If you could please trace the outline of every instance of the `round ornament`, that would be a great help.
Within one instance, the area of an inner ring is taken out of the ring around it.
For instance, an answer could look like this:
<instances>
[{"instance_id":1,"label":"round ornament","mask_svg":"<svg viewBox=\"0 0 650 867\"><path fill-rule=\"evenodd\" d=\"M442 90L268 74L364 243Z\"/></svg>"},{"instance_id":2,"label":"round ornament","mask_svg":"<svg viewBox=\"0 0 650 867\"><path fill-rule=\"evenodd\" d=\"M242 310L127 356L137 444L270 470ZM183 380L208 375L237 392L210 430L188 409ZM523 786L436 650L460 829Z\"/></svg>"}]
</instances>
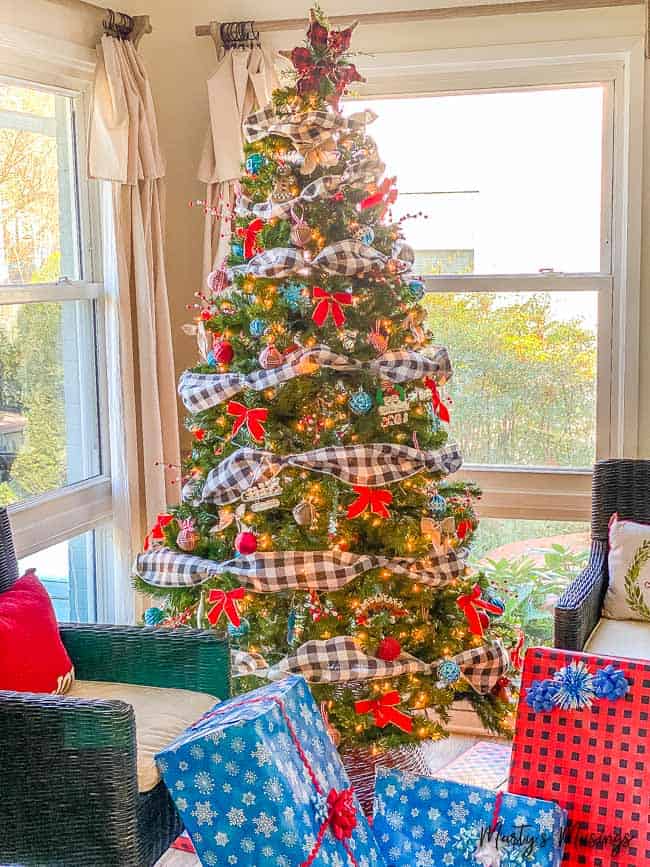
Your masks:
<instances>
[{"instance_id":1,"label":"round ornament","mask_svg":"<svg viewBox=\"0 0 650 867\"><path fill-rule=\"evenodd\" d=\"M227 625L227 631L229 636L233 638L241 638L246 636L250 630L250 622L245 618L241 618L239 626L236 626L229 622Z\"/></svg>"},{"instance_id":2,"label":"round ornament","mask_svg":"<svg viewBox=\"0 0 650 867\"><path fill-rule=\"evenodd\" d=\"M163 610L157 607L151 607L146 609L143 616L144 622L147 626L156 626L164 620L166 616Z\"/></svg>"},{"instance_id":3,"label":"round ornament","mask_svg":"<svg viewBox=\"0 0 650 867\"><path fill-rule=\"evenodd\" d=\"M503 600L496 596L488 595L486 599L489 603L499 608L501 613L492 615L492 616L497 617L501 616L505 612L506 606Z\"/></svg>"},{"instance_id":4,"label":"round ornament","mask_svg":"<svg viewBox=\"0 0 650 867\"><path fill-rule=\"evenodd\" d=\"M299 526L311 526L315 521L317 517L317 512L313 504L307 500L302 500L296 505L292 511L293 518Z\"/></svg>"},{"instance_id":5,"label":"round ornament","mask_svg":"<svg viewBox=\"0 0 650 867\"><path fill-rule=\"evenodd\" d=\"M257 537L250 531L242 531L235 537L235 547L238 553L242 555L249 555L254 553L257 549Z\"/></svg>"},{"instance_id":6,"label":"round ornament","mask_svg":"<svg viewBox=\"0 0 650 867\"><path fill-rule=\"evenodd\" d=\"M450 685L457 682L461 676L461 671L459 665L453 660L444 660L438 665L437 672L438 680L446 684Z\"/></svg>"},{"instance_id":7,"label":"round ornament","mask_svg":"<svg viewBox=\"0 0 650 867\"><path fill-rule=\"evenodd\" d=\"M239 257L243 257L244 251L243 245L238 242L232 242L232 252L235 256Z\"/></svg>"},{"instance_id":8,"label":"round ornament","mask_svg":"<svg viewBox=\"0 0 650 867\"><path fill-rule=\"evenodd\" d=\"M372 398L362 387L349 398L349 406L352 412L358 415L365 415L373 408L373 402Z\"/></svg>"},{"instance_id":9,"label":"round ornament","mask_svg":"<svg viewBox=\"0 0 650 867\"><path fill-rule=\"evenodd\" d=\"M290 310L295 310L299 309L300 300L304 286L297 283L291 282L282 287L281 292L282 297Z\"/></svg>"},{"instance_id":10,"label":"round ornament","mask_svg":"<svg viewBox=\"0 0 650 867\"><path fill-rule=\"evenodd\" d=\"M298 223L292 227L290 234L291 243L295 246L301 248L305 247L311 239L312 235L312 231L306 223Z\"/></svg>"},{"instance_id":11,"label":"round ornament","mask_svg":"<svg viewBox=\"0 0 650 867\"><path fill-rule=\"evenodd\" d=\"M229 341L221 340L215 340L213 347L213 351L214 359L217 364L229 364L234 359L234 350L231 343Z\"/></svg>"},{"instance_id":12,"label":"round ornament","mask_svg":"<svg viewBox=\"0 0 650 867\"><path fill-rule=\"evenodd\" d=\"M195 528L193 519L189 518L180 522L181 528L176 538L176 544L182 551L189 552L194 551L200 539L200 535Z\"/></svg>"},{"instance_id":13,"label":"round ornament","mask_svg":"<svg viewBox=\"0 0 650 867\"><path fill-rule=\"evenodd\" d=\"M266 160L263 154L256 152L247 157L245 164L246 170L250 175L257 175L265 164Z\"/></svg>"},{"instance_id":14,"label":"round ornament","mask_svg":"<svg viewBox=\"0 0 650 867\"><path fill-rule=\"evenodd\" d=\"M284 360L282 354L275 345L270 344L262 350L259 356L259 363L263 369L271 369L282 366Z\"/></svg>"},{"instance_id":15,"label":"round ornament","mask_svg":"<svg viewBox=\"0 0 650 867\"><path fill-rule=\"evenodd\" d=\"M373 228L369 227L361 226L358 232L358 238L362 244L368 246L372 245L375 238L375 234Z\"/></svg>"},{"instance_id":16,"label":"round ornament","mask_svg":"<svg viewBox=\"0 0 650 867\"><path fill-rule=\"evenodd\" d=\"M267 329L267 324L265 320L259 318L255 318L250 322L249 329L251 336L257 339L261 338L265 333Z\"/></svg>"},{"instance_id":17,"label":"round ornament","mask_svg":"<svg viewBox=\"0 0 650 867\"><path fill-rule=\"evenodd\" d=\"M398 640L390 636L385 636L379 643L376 650L376 657L384 661L393 661L399 657L402 651L400 643Z\"/></svg>"},{"instance_id":18,"label":"round ornament","mask_svg":"<svg viewBox=\"0 0 650 867\"><path fill-rule=\"evenodd\" d=\"M434 517L441 518L446 515L447 508L446 499L437 493L429 500L429 507Z\"/></svg>"},{"instance_id":19,"label":"round ornament","mask_svg":"<svg viewBox=\"0 0 650 867\"><path fill-rule=\"evenodd\" d=\"M408 284L408 291L409 295L413 300L417 301L421 300L424 296L425 292L425 287L424 283L420 280L411 280Z\"/></svg>"},{"instance_id":20,"label":"round ornament","mask_svg":"<svg viewBox=\"0 0 650 867\"><path fill-rule=\"evenodd\" d=\"M208 289L210 289L213 293L218 294L224 291L230 284L228 273L225 268L219 268L209 273L206 281Z\"/></svg>"},{"instance_id":21,"label":"round ornament","mask_svg":"<svg viewBox=\"0 0 650 867\"><path fill-rule=\"evenodd\" d=\"M342 346L345 351L350 352L354 351L356 347L356 341L359 332L355 331L348 330L341 333L341 340Z\"/></svg>"}]
</instances>

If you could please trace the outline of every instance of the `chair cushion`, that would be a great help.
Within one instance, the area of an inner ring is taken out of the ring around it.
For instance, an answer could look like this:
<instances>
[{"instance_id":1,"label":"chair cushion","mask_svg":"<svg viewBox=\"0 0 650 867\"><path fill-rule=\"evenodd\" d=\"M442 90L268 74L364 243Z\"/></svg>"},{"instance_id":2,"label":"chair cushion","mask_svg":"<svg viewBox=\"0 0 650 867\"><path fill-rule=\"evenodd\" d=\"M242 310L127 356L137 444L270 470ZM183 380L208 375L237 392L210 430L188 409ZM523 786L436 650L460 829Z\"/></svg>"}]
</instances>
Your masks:
<instances>
[{"instance_id":1,"label":"chair cushion","mask_svg":"<svg viewBox=\"0 0 650 867\"><path fill-rule=\"evenodd\" d=\"M112 682L76 681L68 694L68 698L121 700L134 708L136 727L138 791L146 792L154 788L161 779L153 757L218 702L218 699L208 694L179 689L151 687Z\"/></svg>"},{"instance_id":2,"label":"chair cushion","mask_svg":"<svg viewBox=\"0 0 650 867\"><path fill-rule=\"evenodd\" d=\"M606 618L624 620L634 620L650 622L650 525L637 523L629 520L621 520L615 513L610 520L608 566L609 582L603 605L603 614Z\"/></svg>"},{"instance_id":3,"label":"chair cushion","mask_svg":"<svg viewBox=\"0 0 650 867\"><path fill-rule=\"evenodd\" d=\"M74 677L73 664L61 640L54 610L50 597L33 570L29 570L0 595L0 690L43 693L64 693L69 689Z\"/></svg>"},{"instance_id":4,"label":"chair cushion","mask_svg":"<svg viewBox=\"0 0 650 867\"><path fill-rule=\"evenodd\" d=\"M603 618L599 622L586 643L584 650L589 653L599 655L621 657L644 660L650 660L650 624L642 622L629 620L617 620Z\"/></svg>"}]
</instances>

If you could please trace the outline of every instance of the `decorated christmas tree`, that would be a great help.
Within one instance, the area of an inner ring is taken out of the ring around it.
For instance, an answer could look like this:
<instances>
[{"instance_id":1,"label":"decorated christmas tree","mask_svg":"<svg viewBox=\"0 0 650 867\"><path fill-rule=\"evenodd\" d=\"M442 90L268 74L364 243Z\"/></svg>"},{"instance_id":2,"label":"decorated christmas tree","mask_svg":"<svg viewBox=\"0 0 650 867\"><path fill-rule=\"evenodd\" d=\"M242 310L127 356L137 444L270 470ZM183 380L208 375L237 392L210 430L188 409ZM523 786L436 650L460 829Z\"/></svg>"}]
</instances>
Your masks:
<instances>
[{"instance_id":1,"label":"decorated christmas tree","mask_svg":"<svg viewBox=\"0 0 650 867\"><path fill-rule=\"evenodd\" d=\"M245 160L233 224L231 253L200 295L195 323L201 356L199 365L182 375L179 386L194 444L185 469L182 504L159 518L138 561L139 589L160 595L162 606L146 611L148 624L202 626L231 636L236 685L242 690L293 671L306 676L336 739L344 745L365 744L388 746L420 738L441 736L452 702L466 696L489 728L503 731L512 713L506 689L512 633L498 621L504 604L491 596L484 578L465 567L467 549L478 524L473 505L478 489L448 477L462 465L458 447L448 439L449 408L442 392L453 371L448 354L426 330L422 282L411 273L415 255L404 240L402 224L390 222L390 208L398 193L367 131L375 116L369 110L343 115L340 99L360 77L348 53L353 28L332 31L319 11L313 12L305 44L289 54L295 72L290 86L275 92L272 105L247 118Z\"/></svg>"}]
</instances>

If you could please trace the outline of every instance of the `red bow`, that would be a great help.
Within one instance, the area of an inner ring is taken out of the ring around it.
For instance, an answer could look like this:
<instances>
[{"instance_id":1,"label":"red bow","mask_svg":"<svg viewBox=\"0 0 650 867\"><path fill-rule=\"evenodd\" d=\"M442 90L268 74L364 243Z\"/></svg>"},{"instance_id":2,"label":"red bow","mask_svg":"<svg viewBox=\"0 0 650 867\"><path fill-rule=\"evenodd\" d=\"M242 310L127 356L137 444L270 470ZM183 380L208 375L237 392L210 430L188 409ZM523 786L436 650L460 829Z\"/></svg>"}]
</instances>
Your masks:
<instances>
[{"instance_id":1,"label":"red bow","mask_svg":"<svg viewBox=\"0 0 650 867\"><path fill-rule=\"evenodd\" d=\"M410 716L394 707L402 701L398 691L391 691L376 699L363 700L355 703L355 713L360 714L372 713L377 727L383 728L392 723L401 730L408 733L412 731L413 721Z\"/></svg>"},{"instance_id":2,"label":"red bow","mask_svg":"<svg viewBox=\"0 0 650 867\"><path fill-rule=\"evenodd\" d=\"M394 185L396 178L391 178L386 178L379 187L377 192L363 199L358 206L359 210L364 210L378 205L383 203L384 207L381 213L382 218L390 205L396 201L398 193Z\"/></svg>"},{"instance_id":3,"label":"red bow","mask_svg":"<svg viewBox=\"0 0 650 867\"><path fill-rule=\"evenodd\" d=\"M449 411L446 405L441 398L435 380L429 377L424 379L424 385L430 389L433 408L437 416L443 421L449 423L450 419Z\"/></svg>"},{"instance_id":4,"label":"red bow","mask_svg":"<svg viewBox=\"0 0 650 867\"><path fill-rule=\"evenodd\" d=\"M335 292L330 295L327 291L317 285L313 289L313 298L318 301L312 315L312 319L319 327L323 326L329 315L331 315L337 328L340 328L346 320L345 314L340 305L350 305L352 302L352 294L348 292Z\"/></svg>"},{"instance_id":5,"label":"red bow","mask_svg":"<svg viewBox=\"0 0 650 867\"><path fill-rule=\"evenodd\" d=\"M502 608L487 601L481 598L482 592L481 588L477 583L469 594L461 596L457 599L457 606L462 610L466 617L472 634L483 637L484 633L483 623L481 622L480 611L495 614L503 614Z\"/></svg>"},{"instance_id":6,"label":"red bow","mask_svg":"<svg viewBox=\"0 0 650 867\"><path fill-rule=\"evenodd\" d=\"M357 823L357 819L353 797L353 790L352 787L338 792L334 789L331 789L327 799L327 805L329 809L327 820L326 820L334 836L340 841L350 838Z\"/></svg>"},{"instance_id":7,"label":"red bow","mask_svg":"<svg viewBox=\"0 0 650 867\"><path fill-rule=\"evenodd\" d=\"M208 613L207 617L212 626L216 625L222 614L224 613L232 625L236 627L240 626L241 622L240 613L237 606L237 600L241 600L245 595L245 588L239 587L229 591L225 591L221 589L211 589L208 596L208 603L215 603Z\"/></svg>"},{"instance_id":8,"label":"red bow","mask_svg":"<svg viewBox=\"0 0 650 867\"><path fill-rule=\"evenodd\" d=\"M260 249L257 243L257 236L264 226L264 221L258 217L250 223L247 227L239 227L236 233L239 238L243 239L244 245L244 257L248 259L253 257Z\"/></svg>"},{"instance_id":9,"label":"red bow","mask_svg":"<svg viewBox=\"0 0 650 867\"><path fill-rule=\"evenodd\" d=\"M385 489L372 488L361 486L353 486L354 492L358 494L358 498L348 507L347 516L350 519L356 518L361 514L369 507L371 512L383 518L390 518L390 513L387 507L391 504L393 497L391 492Z\"/></svg>"},{"instance_id":10,"label":"red bow","mask_svg":"<svg viewBox=\"0 0 650 867\"><path fill-rule=\"evenodd\" d=\"M464 540L467 535L472 529L472 522L467 519L462 519L458 524L456 530L456 534L459 540Z\"/></svg>"},{"instance_id":11,"label":"red bow","mask_svg":"<svg viewBox=\"0 0 650 867\"><path fill-rule=\"evenodd\" d=\"M227 413L236 417L232 429L232 434L234 437L245 423L251 436L257 440L263 440L266 432L263 424L266 420L268 415L268 410L265 408L258 408L250 409L238 402L234 401L229 401L227 408Z\"/></svg>"},{"instance_id":12,"label":"red bow","mask_svg":"<svg viewBox=\"0 0 650 867\"><path fill-rule=\"evenodd\" d=\"M164 513L158 515L154 526L146 537L144 543L144 549L145 551L149 550L152 541L164 541L164 527L168 525L173 520L173 516L169 514Z\"/></svg>"}]
</instances>

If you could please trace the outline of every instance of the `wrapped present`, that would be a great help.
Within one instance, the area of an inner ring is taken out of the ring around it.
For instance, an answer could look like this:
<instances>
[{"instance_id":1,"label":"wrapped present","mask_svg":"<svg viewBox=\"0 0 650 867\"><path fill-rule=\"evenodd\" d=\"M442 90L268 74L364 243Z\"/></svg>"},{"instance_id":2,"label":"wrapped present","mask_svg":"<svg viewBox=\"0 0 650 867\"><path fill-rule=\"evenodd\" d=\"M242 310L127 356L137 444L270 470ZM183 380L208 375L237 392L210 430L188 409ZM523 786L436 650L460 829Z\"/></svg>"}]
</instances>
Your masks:
<instances>
[{"instance_id":1,"label":"wrapped present","mask_svg":"<svg viewBox=\"0 0 650 867\"><path fill-rule=\"evenodd\" d=\"M255 691L220 703L155 757L203 866L232 865L251 867L384 867L384 861L306 683L300 676L292 676Z\"/></svg>"},{"instance_id":2,"label":"wrapped present","mask_svg":"<svg viewBox=\"0 0 650 867\"><path fill-rule=\"evenodd\" d=\"M373 829L384 858L391 867L518 867L559 867L563 853L566 813L555 803L485 789L451 781L410 775L398 770L378 768L376 781Z\"/></svg>"},{"instance_id":3,"label":"wrapped present","mask_svg":"<svg viewBox=\"0 0 650 867\"><path fill-rule=\"evenodd\" d=\"M552 798L568 810L569 822L564 865L579 865L583 867L639 867L650 864L650 814L648 796L650 789L650 765L647 760L650 713L650 663L625 659L608 658L547 648L532 648L526 653L509 782L510 791L541 798Z\"/></svg>"},{"instance_id":4,"label":"wrapped present","mask_svg":"<svg viewBox=\"0 0 650 867\"><path fill-rule=\"evenodd\" d=\"M483 741L475 744L447 764L435 771L436 778L452 780L456 782L469 784L493 790L506 787L509 771L512 747L510 743L503 743L492 741Z\"/></svg>"}]
</instances>

